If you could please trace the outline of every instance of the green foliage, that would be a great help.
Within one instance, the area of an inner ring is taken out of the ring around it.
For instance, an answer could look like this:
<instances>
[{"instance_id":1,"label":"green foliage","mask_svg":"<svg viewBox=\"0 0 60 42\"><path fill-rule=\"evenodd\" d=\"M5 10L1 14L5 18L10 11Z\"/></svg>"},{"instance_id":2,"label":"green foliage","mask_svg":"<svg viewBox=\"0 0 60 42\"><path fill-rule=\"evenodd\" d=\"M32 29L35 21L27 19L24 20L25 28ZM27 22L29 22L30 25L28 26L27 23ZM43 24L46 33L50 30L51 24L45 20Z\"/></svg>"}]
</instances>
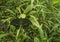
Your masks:
<instances>
[{"instance_id":1,"label":"green foliage","mask_svg":"<svg viewBox=\"0 0 60 42\"><path fill-rule=\"evenodd\" d=\"M60 0L0 0L0 42L60 42Z\"/></svg>"},{"instance_id":2,"label":"green foliage","mask_svg":"<svg viewBox=\"0 0 60 42\"><path fill-rule=\"evenodd\" d=\"M34 40L34 42L40 42L38 38L35 37Z\"/></svg>"}]
</instances>

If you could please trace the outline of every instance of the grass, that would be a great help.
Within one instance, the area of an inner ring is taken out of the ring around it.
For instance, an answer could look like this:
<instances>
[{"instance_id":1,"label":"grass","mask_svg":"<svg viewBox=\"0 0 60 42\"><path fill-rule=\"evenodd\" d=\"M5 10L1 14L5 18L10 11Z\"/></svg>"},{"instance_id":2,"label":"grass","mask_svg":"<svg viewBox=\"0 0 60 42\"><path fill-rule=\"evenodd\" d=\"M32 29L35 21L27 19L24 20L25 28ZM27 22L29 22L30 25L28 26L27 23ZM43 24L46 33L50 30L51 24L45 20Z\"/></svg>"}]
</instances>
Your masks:
<instances>
[{"instance_id":1,"label":"grass","mask_svg":"<svg viewBox=\"0 0 60 42\"><path fill-rule=\"evenodd\" d=\"M60 42L60 0L0 0L0 42Z\"/></svg>"}]
</instances>

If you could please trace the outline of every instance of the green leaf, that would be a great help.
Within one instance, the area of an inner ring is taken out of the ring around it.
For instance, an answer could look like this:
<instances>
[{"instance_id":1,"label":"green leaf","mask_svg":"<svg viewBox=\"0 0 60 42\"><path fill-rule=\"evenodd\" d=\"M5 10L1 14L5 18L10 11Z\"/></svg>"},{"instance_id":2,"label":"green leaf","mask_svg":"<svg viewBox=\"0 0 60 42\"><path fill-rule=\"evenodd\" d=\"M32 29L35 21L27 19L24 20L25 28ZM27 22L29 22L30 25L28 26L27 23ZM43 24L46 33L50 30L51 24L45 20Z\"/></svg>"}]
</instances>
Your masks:
<instances>
[{"instance_id":1,"label":"green leaf","mask_svg":"<svg viewBox=\"0 0 60 42\"><path fill-rule=\"evenodd\" d=\"M39 28L40 27L36 17L32 15L30 15L30 20L34 26L38 27Z\"/></svg>"},{"instance_id":2,"label":"green leaf","mask_svg":"<svg viewBox=\"0 0 60 42\"><path fill-rule=\"evenodd\" d=\"M16 26L10 25L10 29L13 33L14 32L16 28L14 27Z\"/></svg>"},{"instance_id":3,"label":"green leaf","mask_svg":"<svg viewBox=\"0 0 60 42\"><path fill-rule=\"evenodd\" d=\"M25 14L32 10L34 8L30 6L32 5L28 5L26 9L24 11Z\"/></svg>"},{"instance_id":4,"label":"green leaf","mask_svg":"<svg viewBox=\"0 0 60 42\"><path fill-rule=\"evenodd\" d=\"M17 41L20 31L20 27L17 31L16 38Z\"/></svg>"},{"instance_id":5,"label":"green leaf","mask_svg":"<svg viewBox=\"0 0 60 42\"><path fill-rule=\"evenodd\" d=\"M12 10L8 9L6 9L6 11L12 13L14 16L15 14Z\"/></svg>"},{"instance_id":6,"label":"green leaf","mask_svg":"<svg viewBox=\"0 0 60 42\"><path fill-rule=\"evenodd\" d=\"M36 36L34 39L34 42L40 42L38 38Z\"/></svg>"},{"instance_id":7,"label":"green leaf","mask_svg":"<svg viewBox=\"0 0 60 42\"><path fill-rule=\"evenodd\" d=\"M42 29L42 23L40 26L39 22L38 22L36 17L32 15L30 15L30 21L31 21L33 25L37 27L40 34L41 39L45 38L44 37L44 33Z\"/></svg>"},{"instance_id":8,"label":"green leaf","mask_svg":"<svg viewBox=\"0 0 60 42\"><path fill-rule=\"evenodd\" d=\"M60 0L52 0L53 5L59 3L60 1Z\"/></svg>"},{"instance_id":9,"label":"green leaf","mask_svg":"<svg viewBox=\"0 0 60 42\"><path fill-rule=\"evenodd\" d=\"M0 34L0 39L8 35L8 33L4 34Z\"/></svg>"}]
</instances>

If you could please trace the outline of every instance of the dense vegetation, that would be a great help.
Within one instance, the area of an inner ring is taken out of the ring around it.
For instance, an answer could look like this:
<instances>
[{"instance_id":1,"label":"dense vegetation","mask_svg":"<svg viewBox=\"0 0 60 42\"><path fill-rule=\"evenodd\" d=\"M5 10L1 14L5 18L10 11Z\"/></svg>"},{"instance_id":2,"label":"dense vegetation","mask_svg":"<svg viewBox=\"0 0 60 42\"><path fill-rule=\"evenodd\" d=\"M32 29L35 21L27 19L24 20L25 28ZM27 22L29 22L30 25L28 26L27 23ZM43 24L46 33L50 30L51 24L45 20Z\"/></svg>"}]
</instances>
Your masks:
<instances>
[{"instance_id":1,"label":"dense vegetation","mask_svg":"<svg viewBox=\"0 0 60 42\"><path fill-rule=\"evenodd\" d=\"M60 42L60 0L0 0L0 42Z\"/></svg>"}]
</instances>

